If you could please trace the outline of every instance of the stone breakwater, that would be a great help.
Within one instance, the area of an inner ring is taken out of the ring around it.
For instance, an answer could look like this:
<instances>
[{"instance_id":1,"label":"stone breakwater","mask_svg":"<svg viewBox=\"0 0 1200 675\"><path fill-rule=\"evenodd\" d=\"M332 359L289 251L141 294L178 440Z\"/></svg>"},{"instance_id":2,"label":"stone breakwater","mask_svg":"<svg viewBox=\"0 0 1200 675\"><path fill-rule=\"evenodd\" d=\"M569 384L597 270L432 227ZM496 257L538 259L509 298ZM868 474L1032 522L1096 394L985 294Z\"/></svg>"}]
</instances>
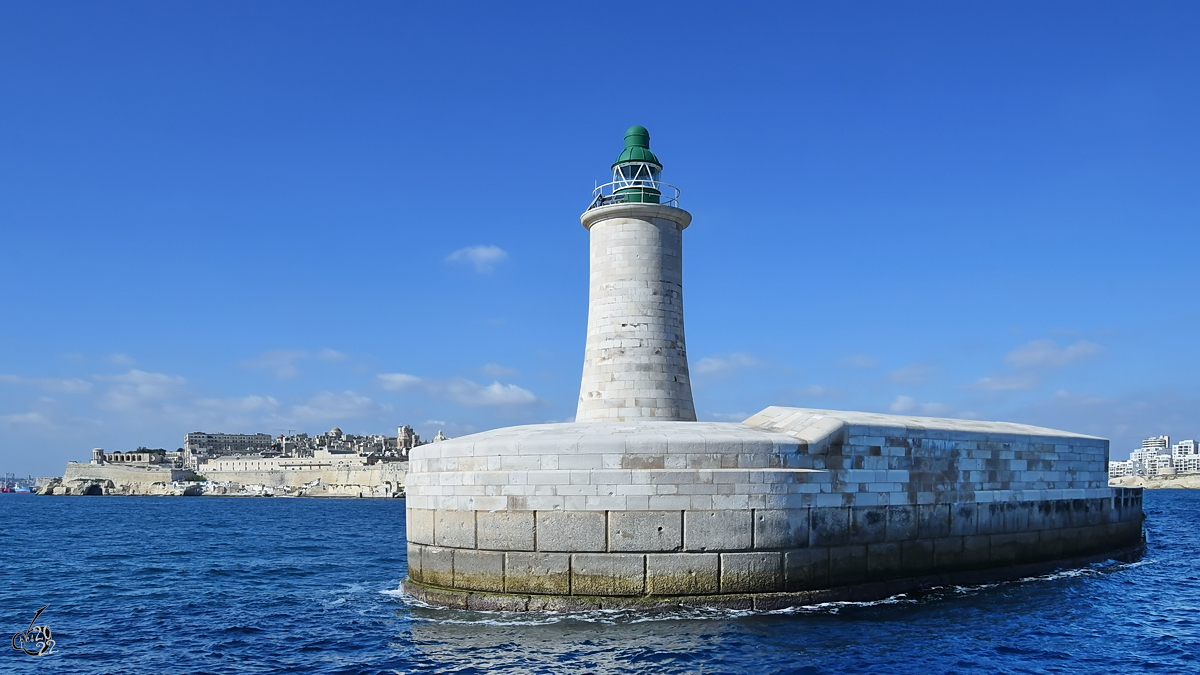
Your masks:
<instances>
[{"instance_id":1,"label":"stone breakwater","mask_svg":"<svg viewBox=\"0 0 1200 675\"><path fill-rule=\"evenodd\" d=\"M1107 440L1025 425L772 407L740 424L652 421L542 425L501 429L415 449L408 481L409 593L431 604L482 609L528 610L675 604L770 608L832 600L867 600L937 585L1002 579L1105 558L1137 556L1142 544L1142 490L1107 487Z\"/></svg>"},{"instance_id":2,"label":"stone breakwater","mask_svg":"<svg viewBox=\"0 0 1200 675\"><path fill-rule=\"evenodd\" d=\"M48 495L245 496L286 496L387 498L404 496L404 485L408 462L384 463L367 467L258 471L205 472L205 482L190 482L184 481L194 472L156 467L138 467L70 462L62 478L39 480L38 493Z\"/></svg>"}]
</instances>

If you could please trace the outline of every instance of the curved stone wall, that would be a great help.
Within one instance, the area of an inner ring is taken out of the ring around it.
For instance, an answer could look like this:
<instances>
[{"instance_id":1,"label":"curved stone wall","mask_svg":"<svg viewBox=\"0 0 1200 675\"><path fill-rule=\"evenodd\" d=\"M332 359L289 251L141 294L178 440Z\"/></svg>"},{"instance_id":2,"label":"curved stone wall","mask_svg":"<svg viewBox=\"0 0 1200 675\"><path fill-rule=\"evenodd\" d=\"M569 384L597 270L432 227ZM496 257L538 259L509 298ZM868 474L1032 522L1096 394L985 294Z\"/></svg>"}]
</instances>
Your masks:
<instances>
[{"instance_id":1,"label":"curved stone wall","mask_svg":"<svg viewBox=\"0 0 1200 675\"><path fill-rule=\"evenodd\" d=\"M888 593L972 574L998 578L1017 569L1138 548L1141 541L1141 491L1107 488L1107 440L1021 425L778 408L770 408L742 424L644 422L542 425L504 429L415 449L408 478L409 590L444 605L482 596L511 607L643 601L725 603L735 596L761 596L771 602L796 603L832 589L859 589L841 594Z\"/></svg>"}]
</instances>

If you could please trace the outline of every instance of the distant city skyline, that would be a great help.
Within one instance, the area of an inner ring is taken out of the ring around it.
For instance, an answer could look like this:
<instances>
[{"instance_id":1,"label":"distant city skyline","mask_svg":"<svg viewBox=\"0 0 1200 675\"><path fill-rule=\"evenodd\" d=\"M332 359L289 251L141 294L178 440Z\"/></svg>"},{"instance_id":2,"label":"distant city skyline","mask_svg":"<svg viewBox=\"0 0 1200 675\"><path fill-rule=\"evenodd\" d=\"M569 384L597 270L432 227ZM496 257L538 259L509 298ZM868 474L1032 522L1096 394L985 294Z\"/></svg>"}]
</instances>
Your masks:
<instances>
[{"instance_id":1,"label":"distant city skyline","mask_svg":"<svg viewBox=\"0 0 1200 675\"><path fill-rule=\"evenodd\" d=\"M573 418L579 390L587 319L588 237L578 220L633 124L643 125L693 221L684 238L687 342L698 419L736 422L772 404L1010 421L1109 437L1114 460L1157 433L1200 439L1199 277L1188 271L1200 243L1200 130L1193 120L1200 103L1199 4L1105 2L763 6L747 13L698 5L650 5L638 12L658 26L653 48L588 7L413 6L389 4L67 2L0 5L0 285L0 471L53 476L94 448L177 447L187 431L318 433L334 426L380 435L409 423L424 437Z\"/></svg>"}]
</instances>

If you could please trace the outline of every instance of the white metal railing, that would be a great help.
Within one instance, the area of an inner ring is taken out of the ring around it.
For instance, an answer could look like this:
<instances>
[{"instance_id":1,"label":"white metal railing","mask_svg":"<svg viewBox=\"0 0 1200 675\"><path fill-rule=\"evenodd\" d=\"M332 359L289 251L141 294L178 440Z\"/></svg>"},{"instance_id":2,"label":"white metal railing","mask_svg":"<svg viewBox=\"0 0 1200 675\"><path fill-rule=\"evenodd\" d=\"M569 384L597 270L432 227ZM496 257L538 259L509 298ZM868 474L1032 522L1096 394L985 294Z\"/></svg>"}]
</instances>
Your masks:
<instances>
[{"instance_id":1,"label":"white metal railing","mask_svg":"<svg viewBox=\"0 0 1200 675\"><path fill-rule=\"evenodd\" d=\"M680 193L679 189L672 185L658 181L644 180L619 180L596 187L593 193L593 199L587 210L613 204L626 203L655 203L677 207ZM644 198L652 195L655 191L658 197L657 203Z\"/></svg>"}]
</instances>

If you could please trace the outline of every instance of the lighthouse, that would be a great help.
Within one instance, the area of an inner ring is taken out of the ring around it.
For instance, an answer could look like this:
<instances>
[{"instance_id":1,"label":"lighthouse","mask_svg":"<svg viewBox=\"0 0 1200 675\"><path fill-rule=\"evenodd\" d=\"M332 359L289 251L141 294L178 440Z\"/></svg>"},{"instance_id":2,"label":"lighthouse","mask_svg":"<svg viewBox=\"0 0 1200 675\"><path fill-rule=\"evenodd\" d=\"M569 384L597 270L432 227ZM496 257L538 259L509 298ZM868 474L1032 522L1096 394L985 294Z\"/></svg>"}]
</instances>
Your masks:
<instances>
[{"instance_id":1,"label":"lighthouse","mask_svg":"<svg viewBox=\"0 0 1200 675\"><path fill-rule=\"evenodd\" d=\"M647 129L636 125L628 130L609 183L597 188L581 219L590 239L589 307L584 364L576 421L500 428L413 447L405 480L407 568L404 591L429 605L475 610L533 611L694 606L767 611L817 603L877 599L929 588L1025 577L1106 560L1136 558L1142 547L1142 489L1108 487L1108 440L1022 424L771 406L739 423L697 421L690 384L683 325L682 236L692 216L679 207L679 190L661 181L663 165L651 148ZM781 297L779 312L803 303L803 297Z\"/></svg>"},{"instance_id":2,"label":"lighthouse","mask_svg":"<svg viewBox=\"0 0 1200 675\"><path fill-rule=\"evenodd\" d=\"M678 207L678 189L660 181L663 165L650 147L650 134L643 126L633 126L626 131L624 148L612 165L612 181L595 189L591 203L580 219L590 235L589 309L583 373L576 422L617 422L639 420L696 421L689 375L684 332L682 274L682 234L691 222L691 214Z\"/></svg>"}]
</instances>

